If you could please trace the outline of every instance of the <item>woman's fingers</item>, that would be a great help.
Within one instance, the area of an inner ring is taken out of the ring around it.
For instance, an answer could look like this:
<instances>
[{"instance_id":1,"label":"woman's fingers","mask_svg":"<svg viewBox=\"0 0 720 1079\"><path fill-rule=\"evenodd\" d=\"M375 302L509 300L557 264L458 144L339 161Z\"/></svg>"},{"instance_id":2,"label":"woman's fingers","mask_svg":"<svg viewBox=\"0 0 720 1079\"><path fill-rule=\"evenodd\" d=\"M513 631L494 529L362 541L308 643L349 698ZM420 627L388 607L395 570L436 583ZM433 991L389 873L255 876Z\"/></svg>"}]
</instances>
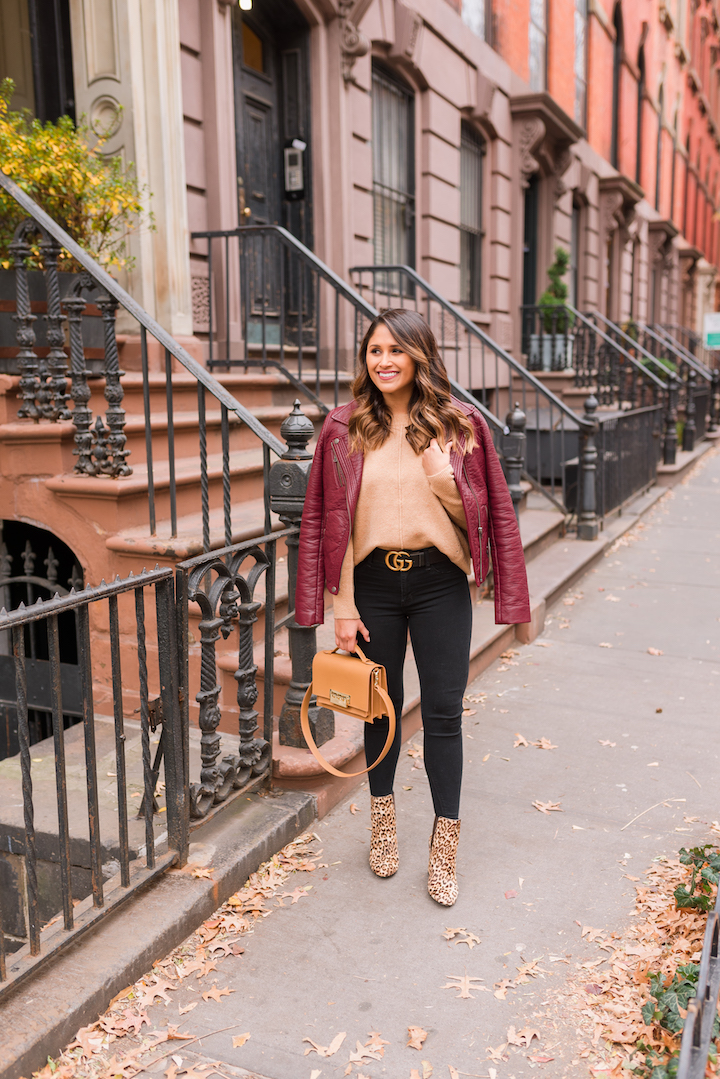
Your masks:
<instances>
[{"instance_id":1,"label":"woman's fingers","mask_svg":"<svg viewBox=\"0 0 720 1079\"><path fill-rule=\"evenodd\" d=\"M370 642L370 636L369 632L361 620L358 620L358 628L357 632L360 633L363 638L366 642Z\"/></svg>"}]
</instances>

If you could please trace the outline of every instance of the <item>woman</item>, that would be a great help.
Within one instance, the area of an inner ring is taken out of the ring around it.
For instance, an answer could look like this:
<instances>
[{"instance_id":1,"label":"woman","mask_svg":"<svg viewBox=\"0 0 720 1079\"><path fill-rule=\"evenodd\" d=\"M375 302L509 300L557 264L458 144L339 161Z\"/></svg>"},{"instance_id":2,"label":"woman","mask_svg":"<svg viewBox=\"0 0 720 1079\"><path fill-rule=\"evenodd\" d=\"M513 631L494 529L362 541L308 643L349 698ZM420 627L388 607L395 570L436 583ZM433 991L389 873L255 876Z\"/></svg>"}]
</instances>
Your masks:
<instances>
[{"instance_id":1,"label":"woman","mask_svg":"<svg viewBox=\"0 0 720 1079\"><path fill-rule=\"evenodd\" d=\"M336 646L352 652L359 642L368 657L386 667L390 695L399 721L403 704L403 667L409 630L420 679L425 763L436 816L430 846L428 889L434 900L449 907L457 899L456 858L460 827L459 808L462 771L462 708L468 675L472 612L467 576L472 562L478 584L489 571L488 541L492 552L496 623L525 623L530 616L523 550L511 500L488 428L479 411L451 397L449 381L433 334L418 312L400 309L383 311L371 324L361 344L352 401L332 411L325 420L314 457L302 519L296 597L296 621L314 626L324 620L324 588L333 595ZM402 738L400 721L393 746L384 760L369 773L371 796L370 867L380 877L392 876L398 869L398 856L393 784ZM365 749L368 766L379 757L389 728L386 719L365 726Z\"/></svg>"}]
</instances>

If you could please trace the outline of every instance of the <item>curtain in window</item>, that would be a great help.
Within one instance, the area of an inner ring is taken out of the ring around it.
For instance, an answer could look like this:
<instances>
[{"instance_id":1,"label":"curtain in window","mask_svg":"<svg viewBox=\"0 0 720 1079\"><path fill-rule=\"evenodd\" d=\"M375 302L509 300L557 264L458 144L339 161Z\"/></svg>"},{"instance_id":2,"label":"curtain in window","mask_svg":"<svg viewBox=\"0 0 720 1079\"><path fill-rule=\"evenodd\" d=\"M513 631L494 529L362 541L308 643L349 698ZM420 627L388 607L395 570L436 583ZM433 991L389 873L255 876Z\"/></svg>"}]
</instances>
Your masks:
<instances>
[{"instance_id":1,"label":"curtain in window","mask_svg":"<svg viewBox=\"0 0 720 1079\"><path fill-rule=\"evenodd\" d=\"M530 0L529 47L529 79L531 88L536 91L546 90L547 70L547 37L546 0Z\"/></svg>"}]
</instances>

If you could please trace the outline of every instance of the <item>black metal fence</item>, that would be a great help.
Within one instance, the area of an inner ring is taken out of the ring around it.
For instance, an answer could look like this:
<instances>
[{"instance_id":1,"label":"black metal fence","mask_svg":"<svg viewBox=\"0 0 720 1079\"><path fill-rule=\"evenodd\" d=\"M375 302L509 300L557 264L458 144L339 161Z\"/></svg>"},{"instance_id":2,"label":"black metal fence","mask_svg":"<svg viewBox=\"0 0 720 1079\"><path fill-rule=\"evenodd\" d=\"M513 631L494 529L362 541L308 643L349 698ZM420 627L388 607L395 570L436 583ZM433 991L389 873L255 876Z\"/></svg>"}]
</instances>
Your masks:
<instances>
[{"instance_id":1,"label":"black metal fence","mask_svg":"<svg viewBox=\"0 0 720 1079\"><path fill-rule=\"evenodd\" d=\"M596 442L598 455L597 513L603 518L655 483L662 447L663 406L656 405L625 412L613 417L600 417Z\"/></svg>"},{"instance_id":2,"label":"black metal fence","mask_svg":"<svg viewBox=\"0 0 720 1079\"><path fill-rule=\"evenodd\" d=\"M0 870L2 921L0 925L0 994L30 976L43 962L69 946L144 884L186 856L188 839L187 756L184 751L176 672L177 649L172 569L159 569L76 591L12 611L0 610L1 650L13 658L19 753L16 772L6 771L0 803L2 807ZM40 766L34 778L38 749L30 750L28 644L41 625L47 639L53 742L47 753L55 774ZM64 732L60 623L70 613L76 622L83 719L73 732L82 731L82 748ZM113 771L106 776L98 775L96 696L102 689L112 715L108 745L103 745L103 759L107 760L113 744ZM151 764L151 733L160 715L163 724L165 805L154 815L157 776ZM136 759L132 763L127 745L133 725L124 718L135 702L140 726L135 725ZM43 817L36 828L37 786L45 790ZM135 766L138 804L128 800L131 767ZM66 756L73 745L74 784L69 790ZM145 813L141 827L131 817L131 807ZM50 787L54 787L55 814L48 816ZM22 805L21 819L12 812L14 804Z\"/></svg>"},{"instance_id":3,"label":"black metal fence","mask_svg":"<svg viewBox=\"0 0 720 1079\"><path fill-rule=\"evenodd\" d=\"M702 949L696 994L689 1002L684 1024L676 1079L704 1079L710 1050L713 1039L713 1028L718 1012L718 997L720 993L720 895L719 891L714 908L709 914Z\"/></svg>"},{"instance_id":4,"label":"black metal fence","mask_svg":"<svg viewBox=\"0 0 720 1079\"><path fill-rule=\"evenodd\" d=\"M206 344L208 369L259 368L279 371L307 398L326 414L329 409L322 397L323 380L330 376L335 407L340 401L341 377L352 371L359 341L377 311L287 230L279 226L243 226L235 230L195 232L191 239L203 245L206 258L206 276L196 278L206 290L207 325L198 330Z\"/></svg>"}]
</instances>

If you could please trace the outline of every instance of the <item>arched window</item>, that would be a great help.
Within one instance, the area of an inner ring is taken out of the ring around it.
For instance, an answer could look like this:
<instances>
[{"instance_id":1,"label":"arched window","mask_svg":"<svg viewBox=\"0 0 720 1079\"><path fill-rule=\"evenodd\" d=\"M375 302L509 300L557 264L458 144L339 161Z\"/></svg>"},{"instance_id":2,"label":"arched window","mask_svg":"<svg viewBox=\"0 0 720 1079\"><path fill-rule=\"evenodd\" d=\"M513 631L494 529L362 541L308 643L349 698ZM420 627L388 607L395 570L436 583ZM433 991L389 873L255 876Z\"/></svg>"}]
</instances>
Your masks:
<instances>
[{"instance_id":1,"label":"arched window","mask_svg":"<svg viewBox=\"0 0 720 1079\"><path fill-rule=\"evenodd\" d=\"M460 227L461 233L461 304L476 309L481 309L482 292L481 285L482 262L483 224L482 202L483 198L483 169L485 150L485 142L470 124L463 122L461 133Z\"/></svg>"},{"instance_id":2,"label":"arched window","mask_svg":"<svg viewBox=\"0 0 720 1079\"><path fill-rule=\"evenodd\" d=\"M644 45L641 44L638 55L638 65L639 77L637 87L637 116L636 139L636 159L635 180L639 185L641 182L642 148L643 124L643 118L645 91L645 80L646 74Z\"/></svg>"},{"instance_id":3,"label":"arched window","mask_svg":"<svg viewBox=\"0 0 720 1079\"><path fill-rule=\"evenodd\" d=\"M405 264L413 266L415 259L415 173L414 150L414 93L385 68L373 63L372 84L374 238L374 255L376 264Z\"/></svg>"},{"instance_id":4,"label":"arched window","mask_svg":"<svg viewBox=\"0 0 720 1079\"><path fill-rule=\"evenodd\" d=\"M620 1L615 6L613 17L613 24L615 31L615 39L613 53L612 117L611 148L611 163L616 169L618 165L619 129L621 78L624 41L622 12Z\"/></svg>"}]
</instances>

